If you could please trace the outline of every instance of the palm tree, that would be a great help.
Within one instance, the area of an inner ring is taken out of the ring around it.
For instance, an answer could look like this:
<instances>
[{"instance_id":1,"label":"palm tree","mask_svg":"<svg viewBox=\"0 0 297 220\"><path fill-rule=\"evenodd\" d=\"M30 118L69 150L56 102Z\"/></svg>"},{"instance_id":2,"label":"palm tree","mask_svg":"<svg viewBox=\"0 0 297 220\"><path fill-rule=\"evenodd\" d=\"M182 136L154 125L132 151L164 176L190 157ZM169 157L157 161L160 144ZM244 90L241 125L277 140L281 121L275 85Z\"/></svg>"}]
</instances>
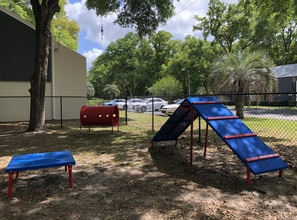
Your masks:
<instances>
[{"instance_id":1,"label":"palm tree","mask_svg":"<svg viewBox=\"0 0 297 220\"><path fill-rule=\"evenodd\" d=\"M217 87L217 91L221 92L223 91L227 91L236 93L235 105L236 115L241 119L245 118L244 117L243 111L244 107L244 102L243 93L248 92L252 90L256 92L270 92L276 88L277 84L277 80L275 76L272 71L274 64L271 58L261 51L247 52L238 51L240 52L232 52L225 54L218 58L214 65L212 74L210 75L210 79Z\"/></svg>"},{"instance_id":2,"label":"palm tree","mask_svg":"<svg viewBox=\"0 0 297 220\"><path fill-rule=\"evenodd\" d=\"M103 90L101 91L110 97L110 99L113 99L114 95L115 97L118 96L120 94L120 90L118 89L117 85L113 84L107 84Z\"/></svg>"}]
</instances>

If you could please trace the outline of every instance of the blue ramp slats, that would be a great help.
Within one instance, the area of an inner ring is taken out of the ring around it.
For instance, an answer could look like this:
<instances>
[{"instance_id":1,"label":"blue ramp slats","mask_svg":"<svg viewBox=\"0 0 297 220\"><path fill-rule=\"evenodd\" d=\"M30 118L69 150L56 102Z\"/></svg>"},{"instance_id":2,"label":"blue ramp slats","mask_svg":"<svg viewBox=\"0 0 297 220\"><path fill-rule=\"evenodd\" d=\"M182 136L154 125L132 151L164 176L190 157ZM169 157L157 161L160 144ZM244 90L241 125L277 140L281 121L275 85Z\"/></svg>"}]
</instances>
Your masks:
<instances>
[{"instance_id":1,"label":"blue ramp slats","mask_svg":"<svg viewBox=\"0 0 297 220\"><path fill-rule=\"evenodd\" d=\"M259 160L257 161L247 163L246 165L252 172L255 175L263 173L271 172L281 170L288 168L288 166L286 162L284 161L279 157L275 157L275 158Z\"/></svg>"},{"instance_id":2,"label":"blue ramp slats","mask_svg":"<svg viewBox=\"0 0 297 220\"><path fill-rule=\"evenodd\" d=\"M226 139L225 136L242 135L249 135L254 133L239 119L223 119L224 116L231 116L235 115L223 104L215 97L200 97L196 98L189 99L195 109L213 129L224 141L232 150L246 166L250 169L253 174L257 174L279 170L284 169L289 167L279 156L277 157L263 159L257 160L251 162L247 162L246 159L260 156L274 154L273 150L266 145L259 137L255 136L246 136L235 138ZM222 117L222 120L207 120L212 117Z\"/></svg>"},{"instance_id":3,"label":"blue ramp slats","mask_svg":"<svg viewBox=\"0 0 297 220\"><path fill-rule=\"evenodd\" d=\"M279 157L270 158L261 160L257 160L252 162L247 162L246 159L264 155L274 154L274 151L265 144L259 137L255 136L256 137L248 137L244 138L232 139L225 140L226 143L239 158L252 172L252 173L256 175L257 174L274 171L282 169L288 168L288 165Z\"/></svg>"}]
</instances>

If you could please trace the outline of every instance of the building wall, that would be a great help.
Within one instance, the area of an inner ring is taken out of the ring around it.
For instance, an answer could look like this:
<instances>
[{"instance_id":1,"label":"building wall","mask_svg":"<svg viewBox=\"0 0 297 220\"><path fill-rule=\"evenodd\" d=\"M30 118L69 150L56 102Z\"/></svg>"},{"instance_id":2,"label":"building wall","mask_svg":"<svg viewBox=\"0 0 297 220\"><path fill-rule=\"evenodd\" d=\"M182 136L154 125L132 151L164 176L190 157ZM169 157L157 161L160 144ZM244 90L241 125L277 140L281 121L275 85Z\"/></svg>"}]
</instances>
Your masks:
<instances>
[{"instance_id":1,"label":"building wall","mask_svg":"<svg viewBox=\"0 0 297 220\"><path fill-rule=\"evenodd\" d=\"M33 72L35 40L34 33L34 28L29 24L10 12L6 11L0 7L0 27L2 31L0 37L0 122L11 121L28 121L30 114L30 95L28 91L30 87L29 79ZM51 54L49 58L48 76L48 81L46 87L46 96L45 100L46 110L46 120L57 119L63 118L64 119L79 119L79 114L81 106L86 104L86 58L62 45L53 41L51 49Z\"/></svg>"},{"instance_id":2,"label":"building wall","mask_svg":"<svg viewBox=\"0 0 297 220\"><path fill-rule=\"evenodd\" d=\"M30 84L31 83L27 82L0 81L0 122L15 121L28 121L30 113L30 95L28 89L30 88ZM46 119L51 119L52 111L51 105L51 100L47 98L45 103L46 107ZM51 96L50 87L51 89L51 83L47 83L46 92L46 96Z\"/></svg>"},{"instance_id":3,"label":"building wall","mask_svg":"<svg viewBox=\"0 0 297 220\"><path fill-rule=\"evenodd\" d=\"M1 68L0 81L21 81L25 82L30 80L29 79L32 74L32 66L34 65L35 53L35 44L36 40L34 27L30 24L24 21L16 15L9 11L4 10L0 6L0 28L1 32L0 37L0 66ZM51 59L49 59L48 77L47 81L50 82L51 80Z\"/></svg>"},{"instance_id":4,"label":"building wall","mask_svg":"<svg viewBox=\"0 0 297 220\"><path fill-rule=\"evenodd\" d=\"M69 98L63 98L63 108L62 115L64 119L70 119L79 118L80 109L82 105L86 105L87 82L86 81L86 60L83 56L56 42L53 42L53 82L52 86L53 96L66 96ZM52 117L56 119L61 117L60 109L60 99L56 99L54 105L55 113Z\"/></svg>"},{"instance_id":5,"label":"building wall","mask_svg":"<svg viewBox=\"0 0 297 220\"><path fill-rule=\"evenodd\" d=\"M276 100L283 101L296 101L296 97L295 93L297 92L296 81L296 79L297 77L281 77L283 78L278 78L278 92L283 93L288 93L286 94L281 94L277 95Z\"/></svg>"}]
</instances>

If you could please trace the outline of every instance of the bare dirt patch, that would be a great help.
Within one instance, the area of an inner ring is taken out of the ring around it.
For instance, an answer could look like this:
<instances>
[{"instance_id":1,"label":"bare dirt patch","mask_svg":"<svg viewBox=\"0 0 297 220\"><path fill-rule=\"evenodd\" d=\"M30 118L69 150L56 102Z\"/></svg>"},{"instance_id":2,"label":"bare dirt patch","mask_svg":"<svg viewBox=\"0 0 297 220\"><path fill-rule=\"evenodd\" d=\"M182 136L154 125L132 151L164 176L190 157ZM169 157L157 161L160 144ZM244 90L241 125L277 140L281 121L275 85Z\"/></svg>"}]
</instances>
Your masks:
<instances>
[{"instance_id":1,"label":"bare dirt patch","mask_svg":"<svg viewBox=\"0 0 297 220\"><path fill-rule=\"evenodd\" d=\"M109 128L79 132L77 121L69 121L65 127L60 128L58 122L48 122L48 128L46 132L26 133L27 123L0 123L0 188L1 192L0 205L1 210L0 219L112 219L286 219L295 219L297 215L296 170L296 146L289 149L282 146L276 149L289 164L290 168L285 171L283 178L278 178L278 172L252 176L252 183L250 187L246 186L245 168L238 159L226 146L216 145L215 138L209 146L206 159L202 156L203 150L200 144L195 144L193 166L189 166L189 140L187 135L182 136L179 141L177 147L156 147L148 152L152 133L141 128L132 131L128 126L122 126L119 132L112 134ZM13 155L27 153L64 150L71 150L77 163L73 168L74 189L68 188L68 176L63 167L22 172L19 179L14 179L12 199L7 200L7 190L8 176L5 172L5 168Z\"/></svg>"}]
</instances>

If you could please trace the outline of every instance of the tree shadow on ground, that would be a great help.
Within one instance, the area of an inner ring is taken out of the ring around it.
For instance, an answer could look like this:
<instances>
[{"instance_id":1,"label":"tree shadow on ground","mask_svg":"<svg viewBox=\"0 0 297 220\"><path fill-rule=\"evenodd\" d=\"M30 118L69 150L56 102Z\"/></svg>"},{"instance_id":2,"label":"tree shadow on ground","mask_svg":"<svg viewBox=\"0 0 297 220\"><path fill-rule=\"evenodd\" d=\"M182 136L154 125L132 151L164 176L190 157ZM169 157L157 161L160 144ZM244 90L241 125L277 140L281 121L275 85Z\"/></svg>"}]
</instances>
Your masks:
<instances>
[{"instance_id":1,"label":"tree shadow on ground","mask_svg":"<svg viewBox=\"0 0 297 220\"><path fill-rule=\"evenodd\" d=\"M179 147L170 146L170 147L159 146L152 149L150 149L150 154L158 170L179 179L183 179L197 183L199 187L212 187L226 192L239 194L244 191L257 191L263 194L267 193L276 195L287 194L289 190L279 186L283 182L290 181L291 176L282 178L278 178L278 172L274 172L258 175L251 175L252 185L247 187L246 178L246 168L232 151L226 146L214 147L208 148L208 152L206 157L203 157L203 149L199 146L194 146L193 157L193 163L191 167L190 162L190 149L187 147L183 149ZM274 190L277 188L283 190ZM292 178L296 179L296 176Z\"/></svg>"}]
</instances>

